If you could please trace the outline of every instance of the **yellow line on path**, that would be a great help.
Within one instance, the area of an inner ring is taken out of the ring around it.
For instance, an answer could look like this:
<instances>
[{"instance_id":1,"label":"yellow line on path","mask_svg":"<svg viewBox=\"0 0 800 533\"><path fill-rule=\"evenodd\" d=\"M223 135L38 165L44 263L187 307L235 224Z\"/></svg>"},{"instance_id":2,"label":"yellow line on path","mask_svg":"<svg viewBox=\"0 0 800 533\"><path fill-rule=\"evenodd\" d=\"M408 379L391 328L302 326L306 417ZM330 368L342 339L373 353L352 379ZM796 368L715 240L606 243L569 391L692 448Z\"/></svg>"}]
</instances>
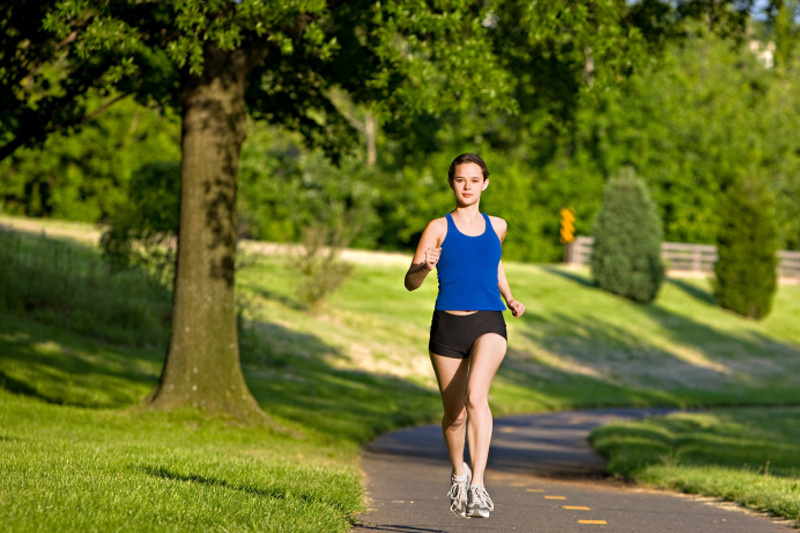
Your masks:
<instances>
[{"instance_id":1,"label":"yellow line on path","mask_svg":"<svg viewBox=\"0 0 800 533\"><path fill-rule=\"evenodd\" d=\"M535 489L529 488L525 490L527 491L525 492L538 493L544 492L544 490L542 489Z\"/></svg>"},{"instance_id":2,"label":"yellow line on path","mask_svg":"<svg viewBox=\"0 0 800 533\"><path fill-rule=\"evenodd\" d=\"M579 520L578 522L579 524L588 525L607 525L607 522L604 520Z\"/></svg>"},{"instance_id":3,"label":"yellow line on path","mask_svg":"<svg viewBox=\"0 0 800 533\"><path fill-rule=\"evenodd\" d=\"M550 500L566 500L566 497L564 496L549 496L547 495L543 498Z\"/></svg>"},{"instance_id":4,"label":"yellow line on path","mask_svg":"<svg viewBox=\"0 0 800 533\"><path fill-rule=\"evenodd\" d=\"M590 507L582 506L564 506L561 508L568 510L583 510L588 511L592 509Z\"/></svg>"}]
</instances>

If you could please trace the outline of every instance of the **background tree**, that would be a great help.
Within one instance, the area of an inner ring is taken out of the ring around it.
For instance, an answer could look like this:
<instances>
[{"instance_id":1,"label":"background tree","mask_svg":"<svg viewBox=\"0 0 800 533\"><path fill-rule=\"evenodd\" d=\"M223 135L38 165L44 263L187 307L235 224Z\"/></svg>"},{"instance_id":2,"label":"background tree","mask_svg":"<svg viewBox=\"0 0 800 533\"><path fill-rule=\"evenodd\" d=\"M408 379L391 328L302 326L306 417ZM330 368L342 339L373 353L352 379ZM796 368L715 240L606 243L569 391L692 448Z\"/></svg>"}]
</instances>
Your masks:
<instances>
[{"instance_id":1,"label":"background tree","mask_svg":"<svg viewBox=\"0 0 800 533\"><path fill-rule=\"evenodd\" d=\"M720 306L749 318L758 319L766 317L771 310L773 297L777 287L777 229L774 221L772 201L761 181L755 177L736 181L726 192L720 205L720 226L717 233L717 245L719 258L715 265L714 293Z\"/></svg>"},{"instance_id":2,"label":"background tree","mask_svg":"<svg viewBox=\"0 0 800 533\"><path fill-rule=\"evenodd\" d=\"M661 224L644 182L637 177L630 167L621 170L619 176L609 182L605 188L602 207L594 223L592 233L595 240L591 261L591 271L597 285L601 288L640 303L648 303L655 299L664 277L664 269L661 259L661 247L662 237Z\"/></svg>"},{"instance_id":3,"label":"background tree","mask_svg":"<svg viewBox=\"0 0 800 533\"><path fill-rule=\"evenodd\" d=\"M153 105L141 105L129 97L119 101L107 110L88 120L80 131L59 130L53 133L40 145L20 148L0 163L0 209L9 214L106 223L117 206L125 201L130 181L140 167L160 161L180 162L179 142L180 130L177 116L169 110ZM95 97L92 104L101 105L103 100Z\"/></svg>"}]
</instances>

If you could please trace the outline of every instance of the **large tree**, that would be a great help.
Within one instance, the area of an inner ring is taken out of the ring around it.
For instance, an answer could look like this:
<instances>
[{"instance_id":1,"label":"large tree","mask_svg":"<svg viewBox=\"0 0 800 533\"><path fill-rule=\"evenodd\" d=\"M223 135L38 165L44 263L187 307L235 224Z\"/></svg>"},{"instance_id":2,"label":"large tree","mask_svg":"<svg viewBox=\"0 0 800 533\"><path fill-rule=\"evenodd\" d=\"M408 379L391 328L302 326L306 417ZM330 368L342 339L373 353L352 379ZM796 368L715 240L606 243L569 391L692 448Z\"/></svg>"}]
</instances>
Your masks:
<instances>
[{"instance_id":1,"label":"large tree","mask_svg":"<svg viewBox=\"0 0 800 533\"><path fill-rule=\"evenodd\" d=\"M331 99L331 89L344 90L355 103L377 102L374 111L385 117L403 112L429 112L483 96L503 106L504 78L483 35L485 12L463 1L326 1L186 0L175 2L113 0L99 1L23 1L5 4L0 12L2 26L2 123L0 159L26 144L41 142L50 132L76 126L127 93L145 101L155 100L180 109L182 124L181 206L171 339L161 378L149 401L156 407L195 406L212 413L226 413L246 420L262 416L244 381L239 361L234 294L234 264L236 233L236 177L248 113L302 132L310 144L324 148L334 160L355 136ZM86 107L99 97L106 100L95 110ZM442 88L445 79L461 80ZM480 71L469 68L475 62L481 62Z\"/></svg>"},{"instance_id":2,"label":"large tree","mask_svg":"<svg viewBox=\"0 0 800 533\"><path fill-rule=\"evenodd\" d=\"M245 384L239 362L234 303L235 209L238 162L248 114L301 132L310 145L322 147L334 160L356 135L331 98L334 90L369 110L385 124L404 116L438 117L448 109L464 114L472 109L556 113L563 109L563 95L611 82L630 71L631 41L636 41L640 30L623 16L630 8L623 0L559 1L549 4L515 0L472 2L463 0L187 0L18 0L0 5L0 82L0 160L27 144L40 143L50 132L75 128L129 93L144 102L154 101L180 109L182 124L181 206L172 331L165 367L150 402L158 407L193 406L246 419L262 416ZM528 105L531 97L546 105ZM560 104L548 107L551 97ZM525 129L531 121L517 122Z\"/></svg>"}]
</instances>

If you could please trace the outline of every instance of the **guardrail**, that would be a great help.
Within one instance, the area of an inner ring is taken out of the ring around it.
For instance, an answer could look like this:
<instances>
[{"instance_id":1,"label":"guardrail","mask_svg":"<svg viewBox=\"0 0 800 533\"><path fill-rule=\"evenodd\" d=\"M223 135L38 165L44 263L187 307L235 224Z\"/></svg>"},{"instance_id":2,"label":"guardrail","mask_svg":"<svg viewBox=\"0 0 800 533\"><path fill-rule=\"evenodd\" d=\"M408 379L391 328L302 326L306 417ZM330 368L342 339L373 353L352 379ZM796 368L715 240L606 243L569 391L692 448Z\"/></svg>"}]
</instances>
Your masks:
<instances>
[{"instance_id":1,"label":"guardrail","mask_svg":"<svg viewBox=\"0 0 800 533\"><path fill-rule=\"evenodd\" d=\"M682 243L663 242L661 250L662 259L670 271L694 272L711 273L718 258L717 249L715 245L686 244ZM594 241L592 237L578 236L572 244L569 252L566 256L568 264L579 265L588 265L590 260ZM786 279L800 279L800 252L794 251L778 251L778 277Z\"/></svg>"}]
</instances>

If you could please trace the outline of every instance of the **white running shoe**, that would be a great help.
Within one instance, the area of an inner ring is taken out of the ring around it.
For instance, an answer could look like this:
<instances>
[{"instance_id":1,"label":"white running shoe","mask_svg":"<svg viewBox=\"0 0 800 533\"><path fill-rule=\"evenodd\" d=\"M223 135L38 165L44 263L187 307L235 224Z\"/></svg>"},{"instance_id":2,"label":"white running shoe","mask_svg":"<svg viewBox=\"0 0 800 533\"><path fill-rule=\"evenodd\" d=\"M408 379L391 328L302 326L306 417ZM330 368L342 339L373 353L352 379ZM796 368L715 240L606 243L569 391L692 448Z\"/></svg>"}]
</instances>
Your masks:
<instances>
[{"instance_id":1,"label":"white running shoe","mask_svg":"<svg viewBox=\"0 0 800 533\"><path fill-rule=\"evenodd\" d=\"M490 512L494 510L494 506L492 500L483 486L471 486L468 491L468 499L466 517L476 517L487 518L490 516Z\"/></svg>"},{"instance_id":2,"label":"white running shoe","mask_svg":"<svg viewBox=\"0 0 800 533\"><path fill-rule=\"evenodd\" d=\"M450 510L459 517L466 518L467 509L468 489L472 478L472 474L469 467L466 463L464 464L466 471L466 480L457 480L455 474L451 474L451 487L448 493L451 503Z\"/></svg>"}]
</instances>

